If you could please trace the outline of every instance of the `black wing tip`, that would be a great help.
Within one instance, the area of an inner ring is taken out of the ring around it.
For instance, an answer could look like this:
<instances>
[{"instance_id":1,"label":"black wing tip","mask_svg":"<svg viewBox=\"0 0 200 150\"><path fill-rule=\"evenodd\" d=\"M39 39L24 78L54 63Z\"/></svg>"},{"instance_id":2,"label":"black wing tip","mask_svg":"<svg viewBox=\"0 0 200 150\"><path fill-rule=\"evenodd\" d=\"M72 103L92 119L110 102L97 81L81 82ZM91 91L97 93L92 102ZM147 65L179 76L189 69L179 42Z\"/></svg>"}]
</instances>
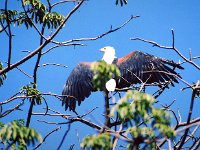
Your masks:
<instances>
[{"instance_id":1,"label":"black wing tip","mask_svg":"<svg viewBox=\"0 0 200 150\"><path fill-rule=\"evenodd\" d=\"M62 102L62 106L66 107L65 108L65 110L66 112L69 108L69 111L75 111L76 107L76 99L75 98L71 98L67 97L68 98L63 98Z\"/></svg>"},{"instance_id":2,"label":"black wing tip","mask_svg":"<svg viewBox=\"0 0 200 150\"><path fill-rule=\"evenodd\" d=\"M177 64L177 68L183 70L184 70L184 66L183 68L180 64Z\"/></svg>"},{"instance_id":3,"label":"black wing tip","mask_svg":"<svg viewBox=\"0 0 200 150\"><path fill-rule=\"evenodd\" d=\"M173 69L177 68L183 70L185 68L183 67L182 67L180 63L175 63L174 61L170 60L162 59L164 62L165 63L173 67L176 67Z\"/></svg>"},{"instance_id":4,"label":"black wing tip","mask_svg":"<svg viewBox=\"0 0 200 150\"><path fill-rule=\"evenodd\" d=\"M93 62L81 62L73 69L67 80L63 90L62 95L64 96L63 99L62 105L65 105L65 110L69 109L71 111L75 111L76 107L76 105L81 105L81 102L85 100L84 99L90 95L93 88L91 84L93 75L93 73L90 68L90 67Z\"/></svg>"}]
</instances>

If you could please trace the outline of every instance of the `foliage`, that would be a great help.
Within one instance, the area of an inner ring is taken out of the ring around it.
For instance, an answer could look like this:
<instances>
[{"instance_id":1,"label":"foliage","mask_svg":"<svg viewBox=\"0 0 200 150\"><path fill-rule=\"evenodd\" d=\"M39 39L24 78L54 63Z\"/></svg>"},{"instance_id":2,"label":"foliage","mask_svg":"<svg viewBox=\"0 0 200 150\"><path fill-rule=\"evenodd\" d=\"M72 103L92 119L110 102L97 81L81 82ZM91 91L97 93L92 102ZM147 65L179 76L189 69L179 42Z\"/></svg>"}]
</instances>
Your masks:
<instances>
[{"instance_id":1,"label":"foliage","mask_svg":"<svg viewBox=\"0 0 200 150\"><path fill-rule=\"evenodd\" d=\"M12 148L13 149L25 149L26 146L31 144L34 145L35 145L36 142L41 142L42 140L41 136L40 135L36 130L32 128L28 128L25 126L24 125L24 121L22 120L15 120L9 123L5 124L3 124L1 122L0 129L0 140L4 145Z\"/></svg>"},{"instance_id":2,"label":"foliage","mask_svg":"<svg viewBox=\"0 0 200 150\"><path fill-rule=\"evenodd\" d=\"M94 87L98 90L104 90L105 88L105 86L106 82L112 78L116 78L120 76L120 72L118 68L115 64L108 64L104 61L98 61L100 62L94 63L93 64L91 68L94 74L93 81L92 80Z\"/></svg>"},{"instance_id":3,"label":"foliage","mask_svg":"<svg viewBox=\"0 0 200 150\"><path fill-rule=\"evenodd\" d=\"M3 84L3 80L7 79L6 78L6 74L5 73L1 75L0 76L0 86L4 85ZM0 63L0 70L4 69L3 68L3 66L1 62Z\"/></svg>"},{"instance_id":4,"label":"foliage","mask_svg":"<svg viewBox=\"0 0 200 150\"><path fill-rule=\"evenodd\" d=\"M122 120L131 119L133 118L136 123L137 124L142 121L141 118L147 120L148 120L148 113L150 113L153 106L154 101L153 97L147 94L141 93L136 92L138 91L128 91L125 96L119 100L118 104L113 107L111 111L111 115L114 115L114 112L117 112ZM131 101L131 103L128 102Z\"/></svg>"},{"instance_id":5,"label":"foliage","mask_svg":"<svg viewBox=\"0 0 200 150\"><path fill-rule=\"evenodd\" d=\"M153 97L149 94L141 93L133 91L128 91L124 97L112 108L111 113L113 117L114 113L118 113L119 117L121 118L122 122L129 122L130 124L130 128L129 126L125 133L129 133L132 137L134 142L133 145L135 144L138 145L142 143L145 143L144 147L148 147L152 148L156 146L155 145L156 138L162 136L170 138L170 137L174 137L175 134L173 130L170 126L170 118L168 113L161 109L156 108L153 106L154 102L155 102Z\"/></svg>"},{"instance_id":6,"label":"foliage","mask_svg":"<svg viewBox=\"0 0 200 150\"><path fill-rule=\"evenodd\" d=\"M110 134L107 132L103 132L105 133L98 133L100 134L85 137L82 143L81 142L81 147L84 148L89 148L87 149L91 148L95 150L98 150L102 148L102 149L109 150L111 147L110 138Z\"/></svg>"},{"instance_id":7,"label":"foliage","mask_svg":"<svg viewBox=\"0 0 200 150\"><path fill-rule=\"evenodd\" d=\"M23 93L24 94L29 98L30 102L34 101L34 105L36 102L39 106L42 102L42 97L40 91L35 87L37 87L36 84L31 82L31 83L25 86L24 86L20 89L20 93Z\"/></svg>"},{"instance_id":8,"label":"foliage","mask_svg":"<svg viewBox=\"0 0 200 150\"><path fill-rule=\"evenodd\" d=\"M134 146L139 146L144 148L145 149L155 149L156 141L156 139L163 137L172 138L176 135L175 134L174 130L170 127L170 117L168 113L161 109L155 108L153 105L155 101L153 97L151 95L143 93L140 93L136 91L128 91L125 96L118 101L118 102L111 110L110 116L113 117L116 113L119 117L122 125L125 130L125 134L123 136L127 135L127 137L131 137L132 141L127 142L129 143L127 147L129 149L133 149ZM96 141L100 140L100 136L99 139L95 139L99 137L96 137L94 140L95 135L93 136L89 136L85 138L84 139L82 143L83 148L84 147L92 147L92 149L97 149L99 148L100 144L98 146L94 144ZM105 145L100 145L102 146L101 149Z\"/></svg>"},{"instance_id":9,"label":"foliage","mask_svg":"<svg viewBox=\"0 0 200 150\"><path fill-rule=\"evenodd\" d=\"M14 24L18 26L24 24L28 30L29 27L33 27L33 22L42 24L44 28L45 27L48 26L48 29L53 28L51 29L56 29L63 21L64 20L64 16L56 12L49 12L46 5L45 5L41 2L38 0L23 0L23 4L24 11L20 12L19 12L16 10L8 10L0 9L0 22L1 20L3 24L4 23L7 21L8 24Z\"/></svg>"}]
</instances>

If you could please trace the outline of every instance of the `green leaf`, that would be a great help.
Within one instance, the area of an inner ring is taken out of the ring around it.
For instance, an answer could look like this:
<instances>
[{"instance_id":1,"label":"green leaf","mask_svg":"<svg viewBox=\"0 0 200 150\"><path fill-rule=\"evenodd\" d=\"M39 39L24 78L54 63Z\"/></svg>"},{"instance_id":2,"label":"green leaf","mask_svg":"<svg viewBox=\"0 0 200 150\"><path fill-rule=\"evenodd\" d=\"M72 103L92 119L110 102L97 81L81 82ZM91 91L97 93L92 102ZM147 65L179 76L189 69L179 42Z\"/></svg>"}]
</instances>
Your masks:
<instances>
[{"instance_id":1,"label":"green leaf","mask_svg":"<svg viewBox=\"0 0 200 150\"><path fill-rule=\"evenodd\" d=\"M137 141L137 145L143 145L141 146L145 149L155 149L155 143L156 139L164 137L172 138L176 135L172 127L171 129L170 122L170 117L169 113L160 108L156 108L153 106L155 101L153 97L150 95L145 93L141 93L136 91L128 91L125 96L120 99L116 105L112 107L110 114L112 117L117 114L122 122L124 126L124 131L126 127L127 127L125 136L126 135L128 134L132 136L133 141ZM133 148L134 142L128 146L128 150L129 149Z\"/></svg>"},{"instance_id":2,"label":"green leaf","mask_svg":"<svg viewBox=\"0 0 200 150\"><path fill-rule=\"evenodd\" d=\"M21 93L25 94L29 99L31 103L33 101L35 105L36 102L39 106L42 102L42 97L40 92L37 88L36 89L37 85L33 83L31 83L27 85L22 87L21 89L20 87L20 93Z\"/></svg>"},{"instance_id":3,"label":"green leaf","mask_svg":"<svg viewBox=\"0 0 200 150\"><path fill-rule=\"evenodd\" d=\"M17 132L16 128L13 128L12 131L12 136L13 140L16 140L17 136Z\"/></svg>"},{"instance_id":4,"label":"green leaf","mask_svg":"<svg viewBox=\"0 0 200 150\"><path fill-rule=\"evenodd\" d=\"M112 146L110 142L110 134L106 132L104 133L100 133L96 135L88 136L85 137L82 142L80 146L83 148L87 148L90 149L88 148L95 149L95 150L102 149L109 150Z\"/></svg>"},{"instance_id":5,"label":"green leaf","mask_svg":"<svg viewBox=\"0 0 200 150\"><path fill-rule=\"evenodd\" d=\"M26 21L24 22L27 29L28 29L28 22Z\"/></svg>"},{"instance_id":6,"label":"green leaf","mask_svg":"<svg viewBox=\"0 0 200 150\"><path fill-rule=\"evenodd\" d=\"M1 76L0 74L0 86L4 85L3 84L3 80L7 79L6 78L6 74L4 72ZM4 69L3 68L3 65L0 61L0 70Z\"/></svg>"},{"instance_id":7,"label":"green leaf","mask_svg":"<svg viewBox=\"0 0 200 150\"><path fill-rule=\"evenodd\" d=\"M13 148L19 148L17 149L24 148L28 143L28 146L31 142L34 145L36 141L39 142L43 141L42 140L41 136L37 133L37 131L31 128L27 128L27 127L23 125L21 120L15 120L10 123L3 125L1 129L0 127L0 139L1 141L5 141L5 143L9 142L13 143Z\"/></svg>"}]
</instances>

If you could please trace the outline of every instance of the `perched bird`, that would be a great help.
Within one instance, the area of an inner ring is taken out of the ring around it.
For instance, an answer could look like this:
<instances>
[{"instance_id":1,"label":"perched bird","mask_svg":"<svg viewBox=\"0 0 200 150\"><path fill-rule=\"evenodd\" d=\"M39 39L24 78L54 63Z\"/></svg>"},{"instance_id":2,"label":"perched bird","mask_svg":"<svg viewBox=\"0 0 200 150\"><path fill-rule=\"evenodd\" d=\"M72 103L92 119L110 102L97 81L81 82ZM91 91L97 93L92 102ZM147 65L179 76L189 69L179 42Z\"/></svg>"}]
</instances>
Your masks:
<instances>
[{"instance_id":1,"label":"perched bird","mask_svg":"<svg viewBox=\"0 0 200 150\"><path fill-rule=\"evenodd\" d=\"M106 84L116 84L116 88L120 89L122 88L129 87L133 84L138 84L142 83L151 84L163 84L169 82L173 86L174 86L173 82L178 83L176 78L181 76L174 71L175 68L184 69L180 65L172 61L156 57L152 55L138 51L134 51L130 53L124 57L120 58L116 58L115 53L115 48L107 46L99 50L105 53L104 54L102 60L106 61L109 64L113 63L118 67L121 73L120 77L114 81L112 79ZM81 62L75 67L69 76L65 84L62 92L63 98L62 105L65 105L65 110L69 109L75 111L76 104L80 105L83 100L88 97L91 93L95 91L92 84L93 75L93 71L91 69L91 65L96 62ZM113 90L113 87L110 88Z\"/></svg>"}]
</instances>

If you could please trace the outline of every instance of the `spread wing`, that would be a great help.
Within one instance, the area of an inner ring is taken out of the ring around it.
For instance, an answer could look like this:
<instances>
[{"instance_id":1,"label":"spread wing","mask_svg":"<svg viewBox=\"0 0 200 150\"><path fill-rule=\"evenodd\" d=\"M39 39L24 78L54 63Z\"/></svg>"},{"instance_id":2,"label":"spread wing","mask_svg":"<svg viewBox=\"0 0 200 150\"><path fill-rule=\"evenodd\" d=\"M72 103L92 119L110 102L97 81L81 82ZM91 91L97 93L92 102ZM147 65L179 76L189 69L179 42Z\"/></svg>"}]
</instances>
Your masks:
<instances>
[{"instance_id":1,"label":"spread wing","mask_svg":"<svg viewBox=\"0 0 200 150\"><path fill-rule=\"evenodd\" d=\"M67 80L63 90L62 92L63 98L62 105L65 105L65 110L67 110L69 106L69 108L70 112L72 110L74 111L76 107L76 105L77 101L79 106L83 100L90 95L93 90L92 81L93 76L93 72L90 70L91 62L83 62L79 64L73 69L73 70Z\"/></svg>"},{"instance_id":2,"label":"spread wing","mask_svg":"<svg viewBox=\"0 0 200 150\"><path fill-rule=\"evenodd\" d=\"M119 67L121 73L121 77L119 80L118 84L118 88L121 88L128 87L132 84L143 83L143 82L148 84L157 83L165 83L170 81L173 87L173 82L179 83L178 82L176 78L177 76L180 77L174 70L175 68L184 69L180 65L175 63L171 61L156 57L152 55L138 51L133 51L133 52L124 57L120 58L119 58L115 61L116 65Z\"/></svg>"}]
</instances>

